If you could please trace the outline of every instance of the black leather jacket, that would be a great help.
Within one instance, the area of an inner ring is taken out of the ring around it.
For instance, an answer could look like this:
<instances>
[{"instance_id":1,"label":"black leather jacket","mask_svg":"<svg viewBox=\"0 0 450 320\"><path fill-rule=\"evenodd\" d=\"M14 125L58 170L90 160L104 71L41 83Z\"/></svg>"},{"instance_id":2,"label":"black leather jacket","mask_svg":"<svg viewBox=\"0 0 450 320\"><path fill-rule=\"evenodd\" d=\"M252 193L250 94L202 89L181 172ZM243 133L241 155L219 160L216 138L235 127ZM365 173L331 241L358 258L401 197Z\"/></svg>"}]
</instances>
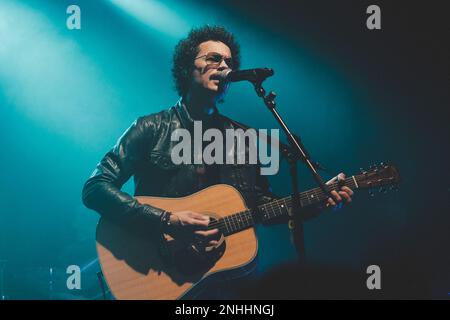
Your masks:
<instances>
[{"instance_id":1,"label":"black leather jacket","mask_svg":"<svg viewBox=\"0 0 450 320\"><path fill-rule=\"evenodd\" d=\"M134 196L145 195L168 197L179 197L191 194L213 184L222 183L232 185L241 192L249 207L269 201L276 197L270 192L269 184L265 176L260 175L259 165L252 164L216 165L209 166L192 164L175 165L171 159L171 151L176 142L171 142L171 132L178 128L185 128L192 131L193 121L185 105L180 101L174 106L161 112L138 118L126 131L120 138L114 147L105 155L83 187L82 196L83 203L89 208L95 210L103 216L122 224L137 224L155 229L159 234L161 230L161 216L164 210L152 206L139 204L136 199L127 193L121 191L121 187L130 177L134 175L135 189ZM214 126L218 125L225 129L236 129L236 122L217 113L212 116Z\"/></svg>"}]
</instances>

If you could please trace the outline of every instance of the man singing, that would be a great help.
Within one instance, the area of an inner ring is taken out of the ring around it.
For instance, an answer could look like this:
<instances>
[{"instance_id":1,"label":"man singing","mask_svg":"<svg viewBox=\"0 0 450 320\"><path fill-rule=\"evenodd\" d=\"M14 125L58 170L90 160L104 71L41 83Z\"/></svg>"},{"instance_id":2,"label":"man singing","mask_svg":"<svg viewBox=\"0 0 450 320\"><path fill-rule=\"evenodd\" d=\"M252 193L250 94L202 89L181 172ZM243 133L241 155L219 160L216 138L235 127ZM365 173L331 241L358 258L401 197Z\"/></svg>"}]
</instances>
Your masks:
<instances>
[{"instance_id":1,"label":"man singing","mask_svg":"<svg viewBox=\"0 0 450 320\"><path fill-rule=\"evenodd\" d=\"M177 91L181 98L174 106L154 114L139 117L124 133L113 148L103 157L90 178L86 181L82 193L83 202L87 207L96 211L105 218L124 226L136 226L157 238L164 233L169 234L175 239L189 235L200 237L214 245L218 229L204 230L209 223L209 217L196 212L188 211L168 212L163 209L140 203L132 196L122 191L121 187L133 175L135 186L134 196L180 197L186 196L212 185L221 183L230 185L240 191L249 208L272 200L276 197L271 193L267 178L260 174L260 165L218 164L174 164L171 158L171 152L175 142L171 141L171 133L178 128L193 130L194 121L201 121L203 130L215 128L223 132L227 129L236 129L236 123L220 114L216 105L224 99L227 86L212 77L216 73L227 69L238 70L240 65L239 47L233 35L222 27L214 26L205 26L200 28L191 30L186 39L181 40L175 48L172 71ZM327 206L336 206L344 202L350 202L353 192L347 186L342 186L340 190L331 192L333 197L328 199ZM341 174L337 177L342 180L345 176ZM313 207L314 212L321 209Z\"/></svg>"}]
</instances>

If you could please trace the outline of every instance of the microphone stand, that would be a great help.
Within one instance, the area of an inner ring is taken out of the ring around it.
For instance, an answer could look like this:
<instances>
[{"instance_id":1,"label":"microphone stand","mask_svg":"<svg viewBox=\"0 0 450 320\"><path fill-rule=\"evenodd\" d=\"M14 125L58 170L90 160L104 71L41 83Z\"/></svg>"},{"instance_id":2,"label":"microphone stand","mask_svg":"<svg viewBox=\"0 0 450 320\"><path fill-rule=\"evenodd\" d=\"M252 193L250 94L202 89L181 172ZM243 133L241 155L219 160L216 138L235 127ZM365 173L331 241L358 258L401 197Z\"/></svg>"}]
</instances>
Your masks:
<instances>
[{"instance_id":1,"label":"microphone stand","mask_svg":"<svg viewBox=\"0 0 450 320\"><path fill-rule=\"evenodd\" d=\"M272 90L266 97L266 92L262 85L264 78L254 81L250 81L253 85L258 96L263 99L264 103L275 118L285 133L290 146L288 152L284 147L283 153L289 163L290 169L292 188L292 207L289 213L290 217L289 226L292 232L293 240L300 262L304 262L306 255L304 243L303 218L300 212L301 207L299 189L297 170L297 164L298 160L302 160L306 165L318 185L325 194L330 194L329 189L317 171L320 165L312 161L300 138L292 133L277 111L275 100L276 94Z\"/></svg>"}]
</instances>

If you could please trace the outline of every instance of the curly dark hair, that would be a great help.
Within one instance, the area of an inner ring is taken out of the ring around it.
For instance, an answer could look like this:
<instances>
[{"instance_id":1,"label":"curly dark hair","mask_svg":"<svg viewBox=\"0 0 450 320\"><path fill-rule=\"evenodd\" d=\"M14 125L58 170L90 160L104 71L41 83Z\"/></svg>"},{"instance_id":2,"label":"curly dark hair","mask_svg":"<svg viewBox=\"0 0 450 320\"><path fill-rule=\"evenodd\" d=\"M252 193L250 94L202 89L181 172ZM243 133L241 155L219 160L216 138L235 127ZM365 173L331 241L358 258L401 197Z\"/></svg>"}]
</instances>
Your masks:
<instances>
[{"instance_id":1,"label":"curly dark hair","mask_svg":"<svg viewBox=\"0 0 450 320\"><path fill-rule=\"evenodd\" d=\"M194 69L194 60L199 51L199 45L202 43L210 40L215 41L219 41L227 45L230 49L233 60L233 69L239 69L240 65L240 48L233 35L222 26L214 26L206 25L201 27L192 29L186 38L179 41L175 48L173 59L172 73L177 91L181 96L185 96L189 90L192 72Z\"/></svg>"}]
</instances>

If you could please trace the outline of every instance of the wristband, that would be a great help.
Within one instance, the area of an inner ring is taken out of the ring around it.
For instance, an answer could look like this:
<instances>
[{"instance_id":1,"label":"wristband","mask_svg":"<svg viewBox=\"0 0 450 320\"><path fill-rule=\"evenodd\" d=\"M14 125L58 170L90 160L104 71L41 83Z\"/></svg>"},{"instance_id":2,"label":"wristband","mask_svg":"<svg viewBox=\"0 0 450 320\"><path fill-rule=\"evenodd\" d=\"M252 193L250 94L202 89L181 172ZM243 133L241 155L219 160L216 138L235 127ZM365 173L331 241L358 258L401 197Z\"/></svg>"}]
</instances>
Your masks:
<instances>
[{"instance_id":1,"label":"wristband","mask_svg":"<svg viewBox=\"0 0 450 320\"><path fill-rule=\"evenodd\" d=\"M167 231L168 227L171 225L170 220L170 216L171 218L172 213L168 211L164 211L161 216L161 223L163 231Z\"/></svg>"}]
</instances>

